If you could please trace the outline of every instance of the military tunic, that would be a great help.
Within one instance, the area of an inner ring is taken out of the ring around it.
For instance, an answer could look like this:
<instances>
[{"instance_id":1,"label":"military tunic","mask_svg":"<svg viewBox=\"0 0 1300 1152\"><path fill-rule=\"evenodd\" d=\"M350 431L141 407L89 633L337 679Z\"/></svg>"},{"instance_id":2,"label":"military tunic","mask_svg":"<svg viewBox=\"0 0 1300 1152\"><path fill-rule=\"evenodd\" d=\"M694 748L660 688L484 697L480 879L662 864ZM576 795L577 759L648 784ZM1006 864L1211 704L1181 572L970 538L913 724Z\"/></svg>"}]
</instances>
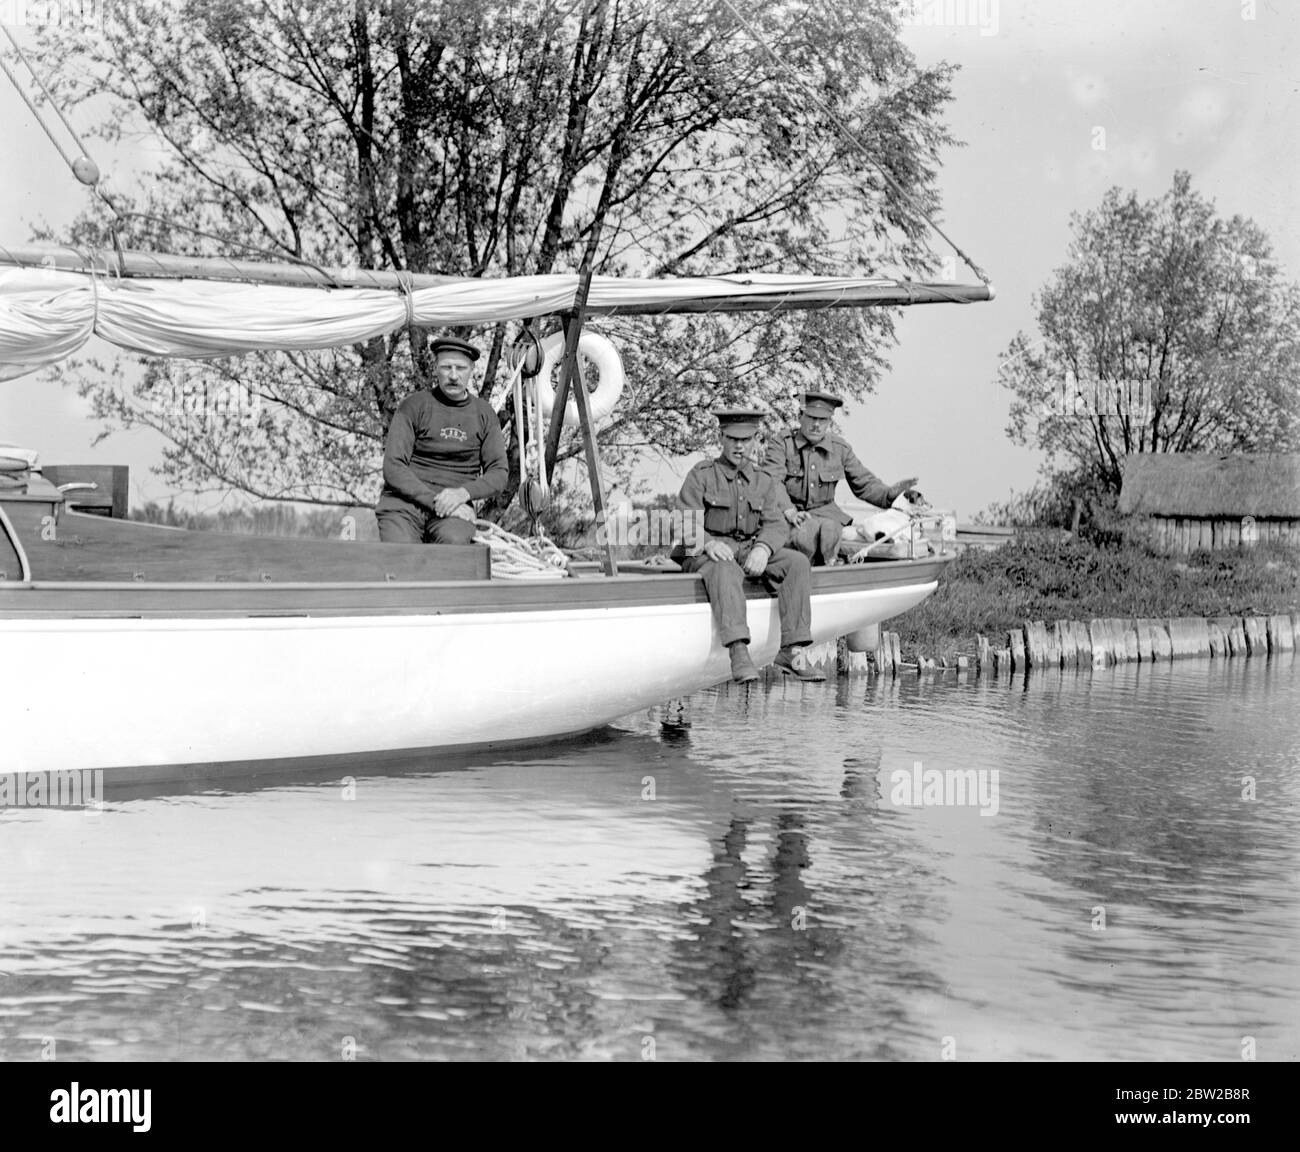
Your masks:
<instances>
[{"instance_id":1,"label":"military tunic","mask_svg":"<svg viewBox=\"0 0 1300 1152\"><path fill-rule=\"evenodd\" d=\"M787 541L789 546L814 559L820 556L825 563L835 555L843 528L852 522L852 517L835 503L836 489L841 479L847 480L853 495L870 504L888 508L893 498L892 490L862 464L846 441L831 431L817 444L808 441L796 426L768 443L762 468L777 482L782 494L782 514L791 507L809 512L810 516L804 523L791 529Z\"/></svg>"},{"instance_id":2,"label":"military tunic","mask_svg":"<svg viewBox=\"0 0 1300 1152\"><path fill-rule=\"evenodd\" d=\"M704 580L720 642L725 646L740 640L749 641L742 565L756 545L764 544L771 552L764 572L758 577L777 595L782 647L811 644L810 567L806 557L783 546L789 530L782 516L780 488L772 478L750 463L736 467L717 457L695 465L685 479L676 504L681 511L703 512L703 535L677 544L672 555L687 572L699 572ZM702 553L709 540L722 540L732 549L734 560L716 562Z\"/></svg>"}]
</instances>

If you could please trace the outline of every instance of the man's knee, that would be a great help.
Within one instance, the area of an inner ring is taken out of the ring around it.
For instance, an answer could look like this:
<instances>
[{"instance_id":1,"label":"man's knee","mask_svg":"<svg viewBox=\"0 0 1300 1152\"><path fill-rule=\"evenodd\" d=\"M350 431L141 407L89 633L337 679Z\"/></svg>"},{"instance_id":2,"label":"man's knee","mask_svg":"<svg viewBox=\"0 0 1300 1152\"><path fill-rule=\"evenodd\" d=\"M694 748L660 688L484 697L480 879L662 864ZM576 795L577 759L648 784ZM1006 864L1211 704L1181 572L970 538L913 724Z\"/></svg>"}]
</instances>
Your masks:
<instances>
[{"instance_id":1,"label":"man's knee","mask_svg":"<svg viewBox=\"0 0 1300 1152\"><path fill-rule=\"evenodd\" d=\"M400 509L376 510L376 517L380 542L396 543L422 543L422 528L409 513Z\"/></svg>"},{"instance_id":2,"label":"man's knee","mask_svg":"<svg viewBox=\"0 0 1300 1152\"><path fill-rule=\"evenodd\" d=\"M427 538L429 543L451 545L471 544L477 527L472 522L456 517L446 517L434 521L428 529Z\"/></svg>"},{"instance_id":3,"label":"man's knee","mask_svg":"<svg viewBox=\"0 0 1300 1152\"><path fill-rule=\"evenodd\" d=\"M732 586L739 588L743 586L744 578L744 573L739 563L734 560L724 562L710 561L700 570L707 583L722 586Z\"/></svg>"},{"instance_id":4,"label":"man's knee","mask_svg":"<svg viewBox=\"0 0 1300 1152\"><path fill-rule=\"evenodd\" d=\"M817 535L815 527L810 520L806 520L801 524L793 527L789 533L784 547L798 552L811 558L816 549Z\"/></svg>"},{"instance_id":5,"label":"man's knee","mask_svg":"<svg viewBox=\"0 0 1300 1152\"><path fill-rule=\"evenodd\" d=\"M817 550L820 554L823 563L829 563L837 554L843 531L842 526L837 522L829 520L823 520L819 526L817 537Z\"/></svg>"},{"instance_id":6,"label":"man's knee","mask_svg":"<svg viewBox=\"0 0 1300 1152\"><path fill-rule=\"evenodd\" d=\"M797 573L810 573L811 567L811 562L808 556L801 552L789 547L784 547L776 550L769 559L768 567L774 571L786 576Z\"/></svg>"}]
</instances>

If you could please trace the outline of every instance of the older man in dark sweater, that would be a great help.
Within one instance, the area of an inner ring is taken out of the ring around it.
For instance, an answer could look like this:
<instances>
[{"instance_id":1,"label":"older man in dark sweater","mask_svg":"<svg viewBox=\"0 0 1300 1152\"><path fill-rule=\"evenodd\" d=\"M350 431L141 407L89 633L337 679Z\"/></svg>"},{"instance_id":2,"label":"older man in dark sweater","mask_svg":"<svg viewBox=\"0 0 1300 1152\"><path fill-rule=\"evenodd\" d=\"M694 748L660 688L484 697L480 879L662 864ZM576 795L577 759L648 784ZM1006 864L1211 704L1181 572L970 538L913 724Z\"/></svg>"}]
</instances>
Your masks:
<instances>
[{"instance_id":1,"label":"older man in dark sweater","mask_svg":"<svg viewBox=\"0 0 1300 1152\"><path fill-rule=\"evenodd\" d=\"M455 338L441 338L432 344L436 385L432 390L423 389L405 398L394 415L387 437L383 470L384 488L375 510L381 541L403 543L468 544L475 532L472 501L496 495L504 489L508 475L506 449L499 421L490 404L468 390L480 352L473 345Z\"/></svg>"}]
</instances>

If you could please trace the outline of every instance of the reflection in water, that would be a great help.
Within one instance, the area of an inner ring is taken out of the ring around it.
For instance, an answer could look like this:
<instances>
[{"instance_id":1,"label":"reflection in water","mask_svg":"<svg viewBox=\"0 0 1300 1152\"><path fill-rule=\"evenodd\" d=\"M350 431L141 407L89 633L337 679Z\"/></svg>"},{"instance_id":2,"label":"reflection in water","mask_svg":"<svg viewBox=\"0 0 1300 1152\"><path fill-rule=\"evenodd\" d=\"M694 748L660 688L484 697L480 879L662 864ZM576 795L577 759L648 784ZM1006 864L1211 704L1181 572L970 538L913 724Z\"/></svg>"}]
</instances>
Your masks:
<instances>
[{"instance_id":1,"label":"reflection in water","mask_svg":"<svg viewBox=\"0 0 1300 1152\"><path fill-rule=\"evenodd\" d=\"M1296 972L1300 733L1296 665L1282 660L1124 668L1015 682L856 681L719 688L691 699L689 729L639 714L596 736L534 752L391 764L348 787L331 773L190 788L110 790L104 810L0 809L0 1059L38 1059L52 1037L61 1059L420 1059L940 1058L1235 1059L1250 1035L1262 1060L1300 1058L1300 979ZM896 806L889 780L919 763L940 772L1000 772L997 816L970 805Z\"/></svg>"}]
</instances>

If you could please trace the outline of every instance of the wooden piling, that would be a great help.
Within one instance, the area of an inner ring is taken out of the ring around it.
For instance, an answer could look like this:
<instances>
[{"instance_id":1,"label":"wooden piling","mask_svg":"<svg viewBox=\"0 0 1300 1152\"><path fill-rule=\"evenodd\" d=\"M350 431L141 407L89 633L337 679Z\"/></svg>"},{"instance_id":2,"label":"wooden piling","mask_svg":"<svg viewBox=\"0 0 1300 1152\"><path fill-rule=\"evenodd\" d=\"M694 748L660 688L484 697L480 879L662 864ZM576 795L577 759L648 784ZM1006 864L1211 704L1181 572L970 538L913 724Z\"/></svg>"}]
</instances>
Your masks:
<instances>
[{"instance_id":1,"label":"wooden piling","mask_svg":"<svg viewBox=\"0 0 1300 1152\"><path fill-rule=\"evenodd\" d=\"M1086 667L1092 664L1092 644L1087 625L1079 621L1074 621L1071 625L1078 656L1077 662L1080 667Z\"/></svg>"},{"instance_id":2,"label":"wooden piling","mask_svg":"<svg viewBox=\"0 0 1300 1152\"><path fill-rule=\"evenodd\" d=\"M1128 662L1130 658L1126 640L1126 633L1133 632L1128 620L1121 618L1108 618L1103 620L1104 632L1109 645L1108 662L1115 664ZM1136 659L1136 634L1134 634L1132 659Z\"/></svg>"},{"instance_id":3,"label":"wooden piling","mask_svg":"<svg viewBox=\"0 0 1300 1152\"><path fill-rule=\"evenodd\" d=\"M1126 662L1150 663L1195 657L1232 658L1238 656L1300 651L1300 613L1240 617L1118 618L1096 618L1088 622L1057 620L1049 626L1042 621L1027 621L1005 634L1005 645L996 648L984 634L975 635L975 654L928 657L918 655L918 671L966 669L979 676L1046 668L1089 667L1099 668ZM878 667L896 672L903 666L897 633L882 633L876 660Z\"/></svg>"},{"instance_id":4,"label":"wooden piling","mask_svg":"<svg viewBox=\"0 0 1300 1152\"><path fill-rule=\"evenodd\" d=\"M1117 621L1120 633L1122 648L1122 658L1124 662L1133 663L1138 662L1138 643L1136 629L1126 620Z\"/></svg>"},{"instance_id":5,"label":"wooden piling","mask_svg":"<svg viewBox=\"0 0 1300 1152\"><path fill-rule=\"evenodd\" d=\"M1199 617L1170 619L1167 623L1174 658L1188 658L1209 655L1209 642L1205 619Z\"/></svg>"},{"instance_id":6,"label":"wooden piling","mask_svg":"<svg viewBox=\"0 0 1300 1152\"><path fill-rule=\"evenodd\" d=\"M1047 660L1047 640L1045 624L1041 621L1026 621L1023 626L1027 663L1030 668L1038 669L1043 667Z\"/></svg>"},{"instance_id":7,"label":"wooden piling","mask_svg":"<svg viewBox=\"0 0 1300 1152\"><path fill-rule=\"evenodd\" d=\"M1113 652L1106 621L1100 618L1095 618L1090 621L1088 626L1093 657L1093 668L1104 667L1113 663Z\"/></svg>"},{"instance_id":8,"label":"wooden piling","mask_svg":"<svg viewBox=\"0 0 1300 1152\"><path fill-rule=\"evenodd\" d=\"M1227 656L1227 639L1220 625L1215 620L1211 620L1206 623L1211 658L1222 658Z\"/></svg>"},{"instance_id":9,"label":"wooden piling","mask_svg":"<svg viewBox=\"0 0 1300 1152\"><path fill-rule=\"evenodd\" d=\"M1066 662L1065 645L1063 641L1062 623L1054 622L1046 637L1046 662L1049 667L1061 668Z\"/></svg>"},{"instance_id":10,"label":"wooden piling","mask_svg":"<svg viewBox=\"0 0 1300 1152\"><path fill-rule=\"evenodd\" d=\"M1290 617L1281 615L1272 615L1267 618L1267 639L1270 652L1287 652L1294 650L1293 632Z\"/></svg>"},{"instance_id":11,"label":"wooden piling","mask_svg":"<svg viewBox=\"0 0 1300 1152\"><path fill-rule=\"evenodd\" d=\"M1054 622L1052 640L1059 652L1059 659L1061 667L1070 667L1077 664L1077 649L1074 643L1072 622L1059 620Z\"/></svg>"},{"instance_id":12,"label":"wooden piling","mask_svg":"<svg viewBox=\"0 0 1300 1152\"><path fill-rule=\"evenodd\" d=\"M1161 623L1170 641L1170 659L1176 659L1182 654L1183 642L1177 621L1173 619L1167 619Z\"/></svg>"},{"instance_id":13,"label":"wooden piling","mask_svg":"<svg viewBox=\"0 0 1300 1152\"><path fill-rule=\"evenodd\" d=\"M838 675L845 676L857 674L868 671L868 653L852 650L847 637L841 637L836 641L834 653L836 670Z\"/></svg>"},{"instance_id":14,"label":"wooden piling","mask_svg":"<svg viewBox=\"0 0 1300 1152\"><path fill-rule=\"evenodd\" d=\"M1129 622L1136 636L1137 650L1137 660L1142 663L1151 663L1154 659L1154 649L1150 623L1147 618L1133 618Z\"/></svg>"},{"instance_id":15,"label":"wooden piling","mask_svg":"<svg viewBox=\"0 0 1300 1152\"><path fill-rule=\"evenodd\" d=\"M1075 640L1079 653L1079 667L1085 667L1090 665L1092 661L1092 651L1091 640L1086 623L1081 621L1074 621Z\"/></svg>"},{"instance_id":16,"label":"wooden piling","mask_svg":"<svg viewBox=\"0 0 1300 1152\"><path fill-rule=\"evenodd\" d=\"M1189 649L1189 641L1185 620L1178 618L1172 618L1165 622L1170 638L1173 659L1180 659L1193 654Z\"/></svg>"},{"instance_id":17,"label":"wooden piling","mask_svg":"<svg viewBox=\"0 0 1300 1152\"><path fill-rule=\"evenodd\" d=\"M1207 622L1204 617L1192 617L1187 619L1187 625L1191 641L1194 646L1196 656L1202 658L1208 656L1210 652Z\"/></svg>"},{"instance_id":18,"label":"wooden piling","mask_svg":"<svg viewBox=\"0 0 1300 1152\"><path fill-rule=\"evenodd\" d=\"M1013 630L1007 633L1007 645L1010 655L1010 667L1012 671L1022 671L1027 667L1023 631Z\"/></svg>"},{"instance_id":19,"label":"wooden piling","mask_svg":"<svg viewBox=\"0 0 1300 1152\"><path fill-rule=\"evenodd\" d=\"M882 675L897 675L897 670L888 638L889 634L882 628L879 634L878 643L874 653L874 658L877 672Z\"/></svg>"},{"instance_id":20,"label":"wooden piling","mask_svg":"<svg viewBox=\"0 0 1300 1152\"><path fill-rule=\"evenodd\" d=\"M1159 620L1153 620L1151 626L1151 633L1153 645L1153 657L1157 660L1170 661L1173 657L1172 642L1166 624Z\"/></svg>"},{"instance_id":21,"label":"wooden piling","mask_svg":"<svg viewBox=\"0 0 1300 1152\"><path fill-rule=\"evenodd\" d=\"M1159 619L1152 618L1147 621L1148 632L1152 647L1152 659L1157 662L1171 660L1173 655L1172 641L1169 635L1167 622Z\"/></svg>"}]
</instances>

